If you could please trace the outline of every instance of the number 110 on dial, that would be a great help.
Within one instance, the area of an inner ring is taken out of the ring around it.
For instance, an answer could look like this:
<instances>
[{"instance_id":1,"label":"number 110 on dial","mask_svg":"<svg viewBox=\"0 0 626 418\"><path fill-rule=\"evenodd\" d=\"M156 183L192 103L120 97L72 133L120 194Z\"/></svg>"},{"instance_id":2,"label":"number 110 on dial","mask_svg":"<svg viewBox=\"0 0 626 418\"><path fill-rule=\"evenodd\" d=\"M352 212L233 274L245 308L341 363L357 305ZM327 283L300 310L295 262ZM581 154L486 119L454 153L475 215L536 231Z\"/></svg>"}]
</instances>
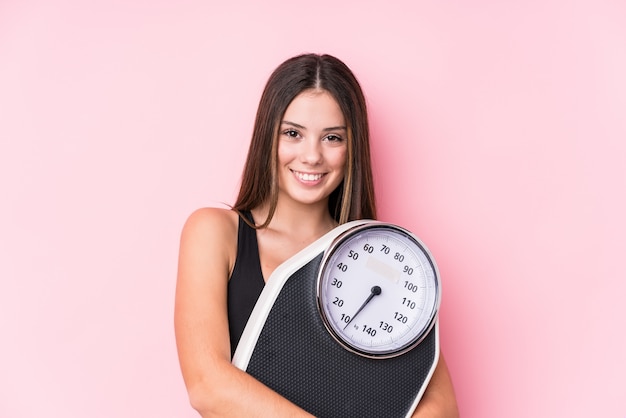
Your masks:
<instances>
[{"instance_id":1,"label":"number 110 on dial","mask_svg":"<svg viewBox=\"0 0 626 418\"><path fill-rule=\"evenodd\" d=\"M371 358L386 358L400 355L417 345L428 333L435 323L440 303L440 287L437 267L429 252L422 242L408 231L395 225L372 221L345 232L336 238L324 255L318 278L317 299L322 319L327 329L339 343L352 352Z\"/></svg>"}]
</instances>

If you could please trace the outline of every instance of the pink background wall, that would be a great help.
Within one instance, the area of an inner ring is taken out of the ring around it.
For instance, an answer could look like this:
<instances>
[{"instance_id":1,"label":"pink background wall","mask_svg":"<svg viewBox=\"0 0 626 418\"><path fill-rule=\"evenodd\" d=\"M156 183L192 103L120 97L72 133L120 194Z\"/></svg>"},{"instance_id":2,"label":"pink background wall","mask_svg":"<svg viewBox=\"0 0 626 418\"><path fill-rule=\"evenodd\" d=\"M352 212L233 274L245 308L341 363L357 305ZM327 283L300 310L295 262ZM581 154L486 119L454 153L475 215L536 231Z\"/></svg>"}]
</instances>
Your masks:
<instances>
[{"instance_id":1,"label":"pink background wall","mask_svg":"<svg viewBox=\"0 0 626 418\"><path fill-rule=\"evenodd\" d=\"M258 100L267 75L284 59L302 52L328 52L342 58L359 76L369 101L381 219L409 227L429 245L439 263L443 281L442 338L463 417L626 417L624 398L626 291L624 276L626 159L626 5L621 0L535 1L401 1L383 2L321 0L314 2L238 2L107 0L2 0L0 8L0 417L193 417L179 373L173 335L172 314L179 231L187 215L197 207L233 202Z\"/></svg>"}]
</instances>

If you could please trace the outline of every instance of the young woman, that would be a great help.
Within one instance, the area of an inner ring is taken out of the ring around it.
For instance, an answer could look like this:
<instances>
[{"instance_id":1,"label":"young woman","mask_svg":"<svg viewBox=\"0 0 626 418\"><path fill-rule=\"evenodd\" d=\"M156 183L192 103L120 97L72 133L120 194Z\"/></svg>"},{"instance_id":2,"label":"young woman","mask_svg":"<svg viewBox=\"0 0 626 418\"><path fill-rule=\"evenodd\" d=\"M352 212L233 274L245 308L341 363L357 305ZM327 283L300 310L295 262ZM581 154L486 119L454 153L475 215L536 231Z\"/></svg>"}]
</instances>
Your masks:
<instances>
[{"instance_id":1,"label":"young woman","mask_svg":"<svg viewBox=\"0 0 626 418\"><path fill-rule=\"evenodd\" d=\"M340 224L351 220L377 217L370 161L369 132L365 100L357 80L345 64L332 56L308 54L291 58L279 66L270 77L261 98L238 198L232 209L204 208L193 213L184 226L181 238L176 296L175 325L180 364L192 406L204 417L291 417L311 415L231 364L231 358L250 314L266 280L277 266ZM454 417L458 415L453 389L444 360L441 356L434 375L413 417Z\"/></svg>"}]
</instances>

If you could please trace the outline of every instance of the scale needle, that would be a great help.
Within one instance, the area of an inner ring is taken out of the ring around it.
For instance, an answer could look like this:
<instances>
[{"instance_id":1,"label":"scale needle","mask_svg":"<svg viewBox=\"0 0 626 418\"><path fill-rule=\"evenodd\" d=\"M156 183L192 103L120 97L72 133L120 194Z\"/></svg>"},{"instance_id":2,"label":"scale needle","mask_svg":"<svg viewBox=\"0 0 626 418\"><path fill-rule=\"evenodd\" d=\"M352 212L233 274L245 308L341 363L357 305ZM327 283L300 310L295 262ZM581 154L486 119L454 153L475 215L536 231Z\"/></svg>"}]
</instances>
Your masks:
<instances>
[{"instance_id":1,"label":"scale needle","mask_svg":"<svg viewBox=\"0 0 626 418\"><path fill-rule=\"evenodd\" d=\"M375 296L380 295L382 290L379 286L373 286L371 289L371 293L357 311L350 319L346 324L344 327L344 331L347 327L354 319L364 308L372 299Z\"/></svg>"}]
</instances>

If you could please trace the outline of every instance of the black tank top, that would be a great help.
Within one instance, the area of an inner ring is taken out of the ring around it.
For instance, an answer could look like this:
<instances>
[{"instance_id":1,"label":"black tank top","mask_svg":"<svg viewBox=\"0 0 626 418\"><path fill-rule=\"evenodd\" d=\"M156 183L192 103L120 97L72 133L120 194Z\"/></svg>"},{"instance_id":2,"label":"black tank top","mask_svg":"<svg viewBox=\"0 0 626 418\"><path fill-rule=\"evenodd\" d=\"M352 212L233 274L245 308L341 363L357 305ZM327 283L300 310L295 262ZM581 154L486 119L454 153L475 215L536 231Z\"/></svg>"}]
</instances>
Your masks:
<instances>
[{"instance_id":1,"label":"black tank top","mask_svg":"<svg viewBox=\"0 0 626 418\"><path fill-rule=\"evenodd\" d=\"M238 230L237 253L234 268L228 283L228 295L227 299L230 341L231 347L231 356L233 355L245 326L265 284L261 269L256 230L248 225L240 215L238 223ZM243 214L250 222L255 223L250 212L243 212Z\"/></svg>"}]
</instances>

